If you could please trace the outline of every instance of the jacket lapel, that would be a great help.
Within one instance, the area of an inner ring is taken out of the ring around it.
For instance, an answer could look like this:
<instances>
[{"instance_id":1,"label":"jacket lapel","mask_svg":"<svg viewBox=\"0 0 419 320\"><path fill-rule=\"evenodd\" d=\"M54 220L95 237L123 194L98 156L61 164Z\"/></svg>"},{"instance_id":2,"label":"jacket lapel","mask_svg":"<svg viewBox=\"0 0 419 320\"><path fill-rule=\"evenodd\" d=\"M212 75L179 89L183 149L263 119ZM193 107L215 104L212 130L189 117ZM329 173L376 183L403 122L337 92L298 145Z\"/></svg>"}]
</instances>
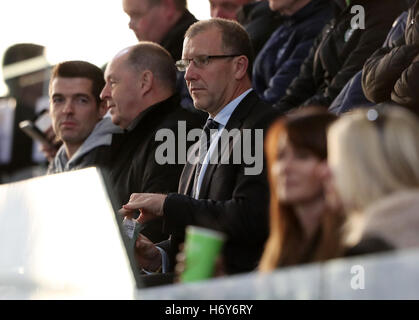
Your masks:
<instances>
[{"instance_id":1,"label":"jacket lapel","mask_svg":"<svg viewBox=\"0 0 419 320\"><path fill-rule=\"evenodd\" d=\"M188 155L187 162L184 167L181 176L179 184L178 193L187 195L191 195L192 188L194 183L194 179L197 163L195 163L198 158L198 155L196 155L197 151L199 148L199 140L197 144L196 142L191 148L191 150Z\"/></svg>"},{"instance_id":2,"label":"jacket lapel","mask_svg":"<svg viewBox=\"0 0 419 320\"><path fill-rule=\"evenodd\" d=\"M224 129L228 131L235 128L240 129L246 116L247 116L251 109L253 105L257 103L258 99L256 93L252 90L239 104L234 111L231 116ZM200 199L208 198L209 189L212 179L215 170L221 162L222 157L223 153L227 152L229 153L227 159L229 159L229 163L233 163L231 157L233 143L230 143L228 150L226 145L219 153L218 156L218 161L214 164L208 164L201 186L199 196Z\"/></svg>"}]
</instances>

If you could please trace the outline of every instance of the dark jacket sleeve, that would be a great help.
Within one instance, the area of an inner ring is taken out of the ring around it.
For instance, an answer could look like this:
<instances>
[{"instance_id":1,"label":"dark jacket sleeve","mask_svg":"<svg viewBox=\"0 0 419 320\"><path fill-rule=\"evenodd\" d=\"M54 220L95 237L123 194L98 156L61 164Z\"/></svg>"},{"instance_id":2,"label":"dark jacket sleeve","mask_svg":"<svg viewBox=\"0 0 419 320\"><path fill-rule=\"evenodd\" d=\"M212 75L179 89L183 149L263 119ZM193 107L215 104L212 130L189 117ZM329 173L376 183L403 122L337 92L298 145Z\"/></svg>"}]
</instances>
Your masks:
<instances>
[{"instance_id":1,"label":"dark jacket sleeve","mask_svg":"<svg viewBox=\"0 0 419 320\"><path fill-rule=\"evenodd\" d=\"M417 20L419 1L417 1L409 10L404 33L403 36L393 43L392 47L379 49L368 59L363 68L362 84L365 95L370 100L377 103L383 102L391 100L394 87L402 74L412 62L419 52L419 38L417 35L419 30ZM405 98L401 99L406 92L402 88L407 82L403 80L398 85L398 89L394 93L394 98L398 101L405 101ZM408 73L411 73L413 68L411 68ZM404 74L405 80L408 74Z\"/></svg>"},{"instance_id":2,"label":"dark jacket sleeve","mask_svg":"<svg viewBox=\"0 0 419 320\"><path fill-rule=\"evenodd\" d=\"M313 75L313 70L314 58L318 47L321 41L323 34L322 36L322 32L316 39L313 45L310 50L309 54L301 66L298 76L294 79L286 90L285 95L278 102L274 104L274 107L278 109L282 113L288 112L290 110L299 106L306 100L310 97L315 94L316 88L315 81Z\"/></svg>"},{"instance_id":3,"label":"dark jacket sleeve","mask_svg":"<svg viewBox=\"0 0 419 320\"><path fill-rule=\"evenodd\" d=\"M279 100L285 93L285 91L293 79L298 75L301 65L308 54L313 44L313 38L306 38L300 40L290 41L295 43L295 47L290 49L289 55L285 62L278 69L274 75L269 81L268 86L264 91L261 98L265 101L273 103Z\"/></svg>"},{"instance_id":4,"label":"dark jacket sleeve","mask_svg":"<svg viewBox=\"0 0 419 320\"><path fill-rule=\"evenodd\" d=\"M339 71L334 77L324 91L307 100L303 105L320 105L329 106L349 80L359 71L362 69L365 62L377 48L381 47L388 32L391 22L378 20L370 25L368 25L368 19L367 24L364 30L357 30L362 33L357 45L348 56Z\"/></svg>"},{"instance_id":5,"label":"dark jacket sleeve","mask_svg":"<svg viewBox=\"0 0 419 320\"><path fill-rule=\"evenodd\" d=\"M340 114L348 111L357 106L370 106L374 104L366 98L362 86L362 69L348 82L339 94L333 101L329 108L329 111L336 114ZM406 21L408 13L405 10L396 20L388 34L383 46L383 48L388 47L395 47L400 39L404 41L404 33L406 25Z\"/></svg>"},{"instance_id":6,"label":"dark jacket sleeve","mask_svg":"<svg viewBox=\"0 0 419 320\"><path fill-rule=\"evenodd\" d=\"M393 90L391 94L391 100L398 104L409 108L418 113L419 89L418 91L419 77L419 56L416 56L413 60L409 67L404 70L399 78L396 82Z\"/></svg>"},{"instance_id":7,"label":"dark jacket sleeve","mask_svg":"<svg viewBox=\"0 0 419 320\"><path fill-rule=\"evenodd\" d=\"M183 229L188 225L195 225L218 230L225 233L228 237L230 241L243 243L251 243L266 239L267 233L267 226L266 213L268 212L269 194L265 170L260 174L256 175L245 175L245 166L240 165L241 167L237 172L234 188L230 199L222 200L201 199L197 200L187 195L177 194L169 194L164 204L164 209L166 224L172 231L179 229Z\"/></svg>"},{"instance_id":8,"label":"dark jacket sleeve","mask_svg":"<svg viewBox=\"0 0 419 320\"><path fill-rule=\"evenodd\" d=\"M188 225L196 225L214 229L225 233L232 242L248 243L253 244L259 240L265 240L267 236L268 225L269 189L266 173L266 164L261 153L255 163L260 161L260 172L254 171L252 175L248 171L253 165L240 161L240 163L210 164L217 167L212 177L213 187L219 189L217 200L209 199L196 199L184 194L170 193L165 200L163 211L168 231L183 230ZM253 129L264 129L264 135L272 120L278 113L274 110L270 110L259 117L255 125L245 126L252 129L252 138L248 137L251 144L249 152L254 155L259 154L259 143L264 143L257 140ZM218 182L217 186L214 181Z\"/></svg>"},{"instance_id":9,"label":"dark jacket sleeve","mask_svg":"<svg viewBox=\"0 0 419 320\"><path fill-rule=\"evenodd\" d=\"M382 48L378 50L368 59L363 68L362 83L364 93L369 100L378 103L392 100L391 99L391 93L397 80L398 80L402 72L409 66L413 59L419 52L419 45L402 45L392 49L388 48Z\"/></svg>"},{"instance_id":10,"label":"dark jacket sleeve","mask_svg":"<svg viewBox=\"0 0 419 320\"><path fill-rule=\"evenodd\" d=\"M195 199L187 195L170 193L167 197L163 207L166 232L171 234L171 248L169 252L169 258L173 266L178 246L182 241L186 225L195 225L220 231L226 235L226 245L224 249L225 265L227 273L233 273L249 271L255 268L262 252L263 247L268 235L269 188L265 177L265 173L253 176L247 176L242 172L237 172L235 181L230 182L235 184L231 197L218 200L206 199ZM228 170L235 170L230 165ZM217 174L224 175L225 171ZM219 188L223 188L220 183ZM214 175L213 179L218 178ZM222 182L228 184L228 181Z\"/></svg>"},{"instance_id":11,"label":"dark jacket sleeve","mask_svg":"<svg viewBox=\"0 0 419 320\"><path fill-rule=\"evenodd\" d=\"M345 86L337 97L333 101L328 110L333 113L337 115L347 112L351 110L356 107L360 106L364 107L373 105L374 104L367 100L363 92L361 83L362 71L359 71Z\"/></svg>"}]
</instances>

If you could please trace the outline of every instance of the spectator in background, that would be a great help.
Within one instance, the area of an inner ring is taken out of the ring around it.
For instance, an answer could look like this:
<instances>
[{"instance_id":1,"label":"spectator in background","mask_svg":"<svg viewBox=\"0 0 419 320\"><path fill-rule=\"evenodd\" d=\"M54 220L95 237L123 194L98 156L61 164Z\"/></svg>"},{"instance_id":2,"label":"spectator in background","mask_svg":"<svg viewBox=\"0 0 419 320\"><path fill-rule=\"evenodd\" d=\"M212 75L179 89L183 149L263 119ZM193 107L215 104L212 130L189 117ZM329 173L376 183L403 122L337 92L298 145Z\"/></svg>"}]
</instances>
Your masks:
<instances>
[{"instance_id":1,"label":"spectator in background","mask_svg":"<svg viewBox=\"0 0 419 320\"><path fill-rule=\"evenodd\" d=\"M261 99L269 103L274 103L281 99L290 83L299 73L301 65L306 57L307 57L315 39L321 32L324 26L332 17L332 8L329 0L269 0L269 4L271 9L280 13L283 17L283 21L280 27L274 32L257 57L255 61L253 75L253 87Z\"/></svg>"},{"instance_id":2,"label":"spectator in background","mask_svg":"<svg viewBox=\"0 0 419 320\"><path fill-rule=\"evenodd\" d=\"M274 12L270 10L268 2L265 0L261 1L237 0L210 0L210 14L212 18L222 18L232 20L237 20L245 28L249 35L254 51L255 56L258 53L273 31L280 25L281 21Z\"/></svg>"},{"instance_id":3,"label":"spectator in background","mask_svg":"<svg viewBox=\"0 0 419 320\"><path fill-rule=\"evenodd\" d=\"M419 96L417 86L419 79L419 70L418 66L419 56L419 1L416 1L414 5L409 9L405 31L403 36L394 45L377 50L368 60L364 66L362 76L362 84L364 92L367 98L375 103L388 102L394 102L402 106L407 107L417 114L419 114L418 104L419 100Z\"/></svg>"},{"instance_id":4,"label":"spectator in background","mask_svg":"<svg viewBox=\"0 0 419 320\"><path fill-rule=\"evenodd\" d=\"M419 121L417 117L406 109L395 105L380 105L375 108L355 110L343 116L331 126L328 132L328 161L336 192L339 196L348 215L348 223L345 229L344 244L349 248L347 255L367 253L391 249L398 249L407 248L419 245L419 237L417 231L419 227L419 145Z\"/></svg>"},{"instance_id":5,"label":"spectator in background","mask_svg":"<svg viewBox=\"0 0 419 320\"><path fill-rule=\"evenodd\" d=\"M222 18L232 20L237 20L237 15L242 6L248 3L253 1L251 0L209 0L210 4L210 14L212 18Z\"/></svg>"},{"instance_id":6,"label":"spectator in background","mask_svg":"<svg viewBox=\"0 0 419 320\"><path fill-rule=\"evenodd\" d=\"M344 86L362 67L364 63L375 50L382 45L389 30L397 16L406 9L406 2L390 0L362 0L354 1L334 0L335 12L335 17L324 29L322 33L316 40L301 68L299 75L295 78L287 89L285 94L275 105L282 114L296 107L310 105L317 105L328 107L340 92ZM350 12L353 7L357 10L358 16Z\"/></svg>"},{"instance_id":7,"label":"spectator in background","mask_svg":"<svg viewBox=\"0 0 419 320\"><path fill-rule=\"evenodd\" d=\"M122 131L119 127L113 124L110 118L103 118L107 111L106 102L100 100L100 93L105 84L103 73L101 69L94 65L83 61L67 61L58 64L53 68L49 86L50 104L50 111L53 129L57 138L63 141L63 144L50 164L48 173L56 173L94 166L102 167L110 158L110 147L112 140L112 134Z\"/></svg>"},{"instance_id":8,"label":"spectator in background","mask_svg":"<svg viewBox=\"0 0 419 320\"><path fill-rule=\"evenodd\" d=\"M237 21L244 26L249 35L254 50L254 54L256 57L273 32L282 24L282 17L270 9L268 0L262 0L260 1L254 1L243 5L237 14Z\"/></svg>"},{"instance_id":9,"label":"spectator in background","mask_svg":"<svg viewBox=\"0 0 419 320\"><path fill-rule=\"evenodd\" d=\"M369 107L374 104L366 98L362 88L362 70L360 70L345 86L329 107L329 111L336 114L341 114L359 106L365 107ZM392 48L396 46L401 37L403 37L405 31L407 16L407 11L404 11L395 21L383 45L383 48Z\"/></svg>"},{"instance_id":10,"label":"spectator in background","mask_svg":"<svg viewBox=\"0 0 419 320\"><path fill-rule=\"evenodd\" d=\"M6 133L2 134L5 143L2 152L4 161L0 161L0 175L4 177L4 182L8 182L32 177L31 167L37 164L33 159L33 140L24 133L19 127L19 122L26 120L33 120L36 115L36 103L43 95L44 84L47 78L48 64L45 57L44 47L40 45L29 43L19 43L8 48L5 53L3 59L3 75L9 91L9 96L13 99L9 102L16 106L9 109L13 114L8 119L13 122L10 126L10 131ZM1 122L2 130L8 125Z\"/></svg>"},{"instance_id":11,"label":"spectator in background","mask_svg":"<svg viewBox=\"0 0 419 320\"><path fill-rule=\"evenodd\" d=\"M265 272L281 267L333 258L340 254L339 237L340 228L343 220L343 215L329 208L327 204L321 176L327 163L327 152L326 133L327 127L337 118L321 109L308 108L276 120L269 130L265 144L265 153L267 157L268 175L270 186L270 233L259 266L259 270Z\"/></svg>"},{"instance_id":12,"label":"spectator in background","mask_svg":"<svg viewBox=\"0 0 419 320\"><path fill-rule=\"evenodd\" d=\"M185 149L192 141L179 141L178 135L183 131L179 122L183 121L186 134L192 129L200 127L200 119L194 114L180 107L180 99L176 91L176 75L175 64L169 52L159 45L152 42L141 42L119 52L106 67L105 76L106 83L99 97L106 101L113 123L124 129L124 133L114 135L112 139L112 157L110 163L109 182L112 187L116 203L121 206L129 200L131 194L135 192L154 192L167 193L176 191L184 163L178 161L178 143L185 143ZM168 155L168 163L161 164L156 158L157 149L164 141L158 140L156 135L161 128L174 134L176 155ZM145 236L154 241L159 241L166 238L162 233L161 221L157 220L148 225L144 231Z\"/></svg>"},{"instance_id":13,"label":"spectator in background","mask_svg":"<svg viewBox=\"0 0 419 320\"><path fill-rule=\"evenodd\" d=\"M128 28L132 29L139 41L150 41L158 43L166 49L172 56L175 61L180 60L182 53L182 48L184 35L189 26L198 20L187 10L187 5L186 0L123 0L123 9L130 19ZM181 104L184 108L202 115L204 120L204 115L194 109L193 104L185 83L183 72L177 72L177 89L181 96Z\"/></svg>"}]
</instances>

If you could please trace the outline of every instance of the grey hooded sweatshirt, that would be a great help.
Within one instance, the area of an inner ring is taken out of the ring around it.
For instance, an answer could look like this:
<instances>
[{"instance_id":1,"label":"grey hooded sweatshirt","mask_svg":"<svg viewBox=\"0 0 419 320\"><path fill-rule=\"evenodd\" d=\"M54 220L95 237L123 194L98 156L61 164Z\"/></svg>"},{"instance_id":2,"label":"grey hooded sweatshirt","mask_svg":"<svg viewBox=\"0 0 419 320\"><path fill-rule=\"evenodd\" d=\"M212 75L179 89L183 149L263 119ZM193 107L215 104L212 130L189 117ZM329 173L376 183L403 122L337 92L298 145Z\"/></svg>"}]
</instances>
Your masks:
<instances>
[{"instance_id":1,"label":"grey hooded sweatshirt","mask_svg":"<svg viewBox=\"0 0 419 320\"><path fill-rule=\"evenodd\" d=\"M79 169L94 166L100 166L104 161L110 157L110 146L112 142L112 135L115 133L121 133L122 129L118 126L114 125L109 117L106 117L98 122L91 133L69 161L65 150L64 145L61 146L52 162L50 163L47 174L57 173Z\"/></svg>"}]
</instances>

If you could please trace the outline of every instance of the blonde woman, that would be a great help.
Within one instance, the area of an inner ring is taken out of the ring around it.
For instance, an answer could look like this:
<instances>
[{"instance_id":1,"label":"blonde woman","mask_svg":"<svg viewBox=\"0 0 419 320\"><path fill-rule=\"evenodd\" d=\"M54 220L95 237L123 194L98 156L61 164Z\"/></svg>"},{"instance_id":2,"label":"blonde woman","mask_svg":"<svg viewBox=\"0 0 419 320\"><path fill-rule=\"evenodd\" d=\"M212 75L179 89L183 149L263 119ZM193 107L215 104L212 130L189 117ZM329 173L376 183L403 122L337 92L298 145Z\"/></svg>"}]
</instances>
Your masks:
<instances>
[{"instance_id":1,"label":"blonde woman","mask_svg":"<svg viewBox=\"0 0 419 320\"><path fill-rule=\"evenodd\" d=\"M392 106L381 106L376 109L361 109L344 116L332 125L328 132L328 160L336 190L348 214L348 222L345 228L345 245L351 248L347 254L361 254L395 248L406 248L419 245L419 120L410 112L400 107Z\"/></svg>"}]
</instances>

